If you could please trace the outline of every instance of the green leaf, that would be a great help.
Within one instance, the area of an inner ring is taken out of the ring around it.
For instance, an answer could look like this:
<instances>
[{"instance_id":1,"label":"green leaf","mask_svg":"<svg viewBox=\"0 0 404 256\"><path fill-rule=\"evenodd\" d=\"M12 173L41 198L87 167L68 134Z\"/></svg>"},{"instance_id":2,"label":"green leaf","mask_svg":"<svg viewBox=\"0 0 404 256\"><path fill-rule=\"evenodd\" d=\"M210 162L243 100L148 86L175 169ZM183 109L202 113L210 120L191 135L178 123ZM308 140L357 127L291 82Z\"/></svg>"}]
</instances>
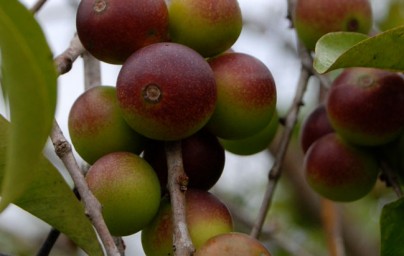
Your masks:
<instances>
[{"instance_id":1,"label":"green leaf","mask_svg":"<svg viewBox=\"0 0 404 256\"><path fill-rule=\"evenodd\" d=\"M385 205L382 211L380 222L381 230L381 256L389 256L404 255L404 244L401 242L404 241L404 232L403 228L404 224L404 198L400 199L387 205Z\"/></svg>"},{"instance_id":2,"label":"green leaf","mask_svg":"<svg viewBox=\"0 0 404 256\"><path fill-rule=\"evenodd\" d=\"M336 69L350 67L372 67L397 71L404 71L404 59L402 55L404 51L404 25L396 28L388 30L373 37L368 38L366 35L350 32L336 32L327 34L320 38L316 45L315 54L314 67L318 73L325 73Z\"/></svg>"},{"instance_id":3,"label":"green leaf","mask_svg":"<svg viewBox=\"0 0 404 256\"><path fill-rule=\"evenodd\" d=\"M70 188L58 171L42 154L36 169L30 168L29 170L36 173L32 181L27 188L25 193L15 203L16 205L49 224L68 236L72 240L89 255L103 255L101 248L94 230L90 222L86 216L83 205L79 202ZM7 138L11 132L11 126L0 114L0 182L2 179L6 165L5 164L7 148Z\"/></svg>"},{"instance_id":4,"label":"green leaf","mask_svg":"<svg viewBox=\"0 0 404 256\"><path fill-rule=\"evenodd\" d=\"M2 77L2 84L8 97L11 123L11 130L8 139L10 144L7 150L5 171L2 189L2 199L0 203L0 211L4 209L7 205L21 197L33 181L36 175L37 166L44 146L51 129L56 105L56 95L57 75L51 52L41 29L31 13L18 1L12 0L0 0L0 49Z\"/></svg>"}]
</instances>

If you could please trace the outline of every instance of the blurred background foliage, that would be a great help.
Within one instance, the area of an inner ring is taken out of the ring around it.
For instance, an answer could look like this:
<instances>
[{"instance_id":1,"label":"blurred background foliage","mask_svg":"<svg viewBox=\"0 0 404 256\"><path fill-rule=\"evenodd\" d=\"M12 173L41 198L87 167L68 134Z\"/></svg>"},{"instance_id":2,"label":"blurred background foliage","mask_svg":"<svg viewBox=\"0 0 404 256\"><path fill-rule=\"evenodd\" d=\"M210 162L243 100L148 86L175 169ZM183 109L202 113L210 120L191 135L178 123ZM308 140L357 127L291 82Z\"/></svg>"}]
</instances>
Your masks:
<instances>
[{"instance_id":1,"label":"blurred background foliage","mask_svg":"<svg viewBox=\"0 0 404 256\"><path fill-rule=\"evenodd\" d=\"M275 256L285 256L290 255L305 256L328 255L326 235L324 229L325 210L331 206L312 191L305 182L302 172L303 157L299 142L299 125L304 118L321 100L322 93L317 79L313 78L310 82L301 111L298 124L296 128L283 165L283 175L276 189L272 206L263 229L261 239ZM297 57L295 36L286 17L286 0L254 0L254 4L247 0L239 0L244 15L244 26L242 34L234 46L234 50L251 54L262 60L273 73L278 89L278 110L281 116L285 115L292 101L298 78L300 63ZM267 178L279 140L277 136L267 151L252 156L242 157L227 153L225 170L221 178L211 191L227 204L234 216L236 230L249 233L258 213L267 182ZM396 198L391 189L380 181L369 195L356 202L332 205L341 216L340 222L347 256L379 256L380 239L379 218L382 207ZM0 253L11 255L34 255L40 248L50 230L50 226L12 205L0 217ZM49 0L37 16L47 35L52 49L56 55L60 53L67 47L75 31L74 17L78 0ZM59 98L57 118L63 130L67 131L67 114L73 102L83 89L81 60L78 60L72 71L59 79ZM404 23L404 0L372 0L376 28L384 30ZM57 256L83 254L66 237L61 236L51 254ZM127 249L127 255L143 255L138 234L125 238ZM119 67L102 63L103 84L114 84ZM50 145L44 152L63 174L65 169L54 153ZM33 5L34 0L20 0L29 7ZM281 125L277 135L282 133ZM331 80L336 74L330 73ZM65 175L67 181L71 183L69 177Z\"/></svg>"}]
</instances>

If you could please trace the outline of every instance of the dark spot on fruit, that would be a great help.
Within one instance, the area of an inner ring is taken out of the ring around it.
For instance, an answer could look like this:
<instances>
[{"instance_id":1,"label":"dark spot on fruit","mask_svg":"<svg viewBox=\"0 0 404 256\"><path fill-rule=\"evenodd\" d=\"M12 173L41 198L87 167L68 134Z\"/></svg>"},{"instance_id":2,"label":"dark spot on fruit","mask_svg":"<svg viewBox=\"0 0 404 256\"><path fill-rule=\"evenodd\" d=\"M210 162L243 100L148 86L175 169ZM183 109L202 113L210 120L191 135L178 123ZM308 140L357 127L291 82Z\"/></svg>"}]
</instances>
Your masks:
<instances>
[{"instance_id":1,"label":"dark spot on fruit","mask_svg":"<svg viewBox=\"0 0 404 256\"><path fill-rule=\"evenodd\" d=\"M154 36L158 34L156 30L152 29L151 29L149 30L148 31L148 36Z\"/></svg>"},{"instance_id":2,"label":"dark spot on fruit","mask_svg":"<svg viewBox=\"0 0 404 256\"><path fill-rule=\"evenodd\" d=\"M357 19L353 18L354 19L349 20L347 24L347 31L358 31L359 29L359 23Z\"/></svg>"},{"instance_id":3,"label":"dark spot on fruit","mask_svg":"<svg viewBox=\"0 0 404 256\"><path fill-rule=\"evenodd\" d=\"M156 103L160 102L162 95L162 93L158 85L152 83L145 86L143 90L143 96L146 101L150 103Z\"/></svg>"},{"instance_id":4,"label":"dark spot on fruit","mask_svg":"<svg viewBox=\"0 0 404 256\"><path fill-rule=\"evenodd\" d=\"M100 13L106 10L107 6L107 1L105 0L98 0L96 1L95 2L93 8L95 12Z\"/></svg>"}]
</instances>

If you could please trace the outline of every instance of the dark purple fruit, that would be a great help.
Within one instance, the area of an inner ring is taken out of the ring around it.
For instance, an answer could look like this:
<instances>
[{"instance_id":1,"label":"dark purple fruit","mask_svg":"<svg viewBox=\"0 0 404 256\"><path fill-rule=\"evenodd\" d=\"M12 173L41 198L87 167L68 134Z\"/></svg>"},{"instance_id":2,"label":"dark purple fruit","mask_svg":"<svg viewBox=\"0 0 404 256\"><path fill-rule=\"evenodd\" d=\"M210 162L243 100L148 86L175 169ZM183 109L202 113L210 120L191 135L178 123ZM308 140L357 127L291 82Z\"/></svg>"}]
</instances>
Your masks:
<instances>
[{"instance_id":1,"label":"dark purple fruit","mask_svg":"<svg viewBox=\"0 0 404 256\"><path fill-rule=\"evenodd\" d=\"M208 190L217 182L221 175L225 164L225 155L224 150L217 138L206 130L203 130L187 138L182 140L182 153L184 170L189 178L189 183L187 187ZM156 172L159 178L163 192L166 188L167 180L167 162L165 152L164 141L153 141L147 144L143 157L146 159Z\"/></svg>"}]
</instances>

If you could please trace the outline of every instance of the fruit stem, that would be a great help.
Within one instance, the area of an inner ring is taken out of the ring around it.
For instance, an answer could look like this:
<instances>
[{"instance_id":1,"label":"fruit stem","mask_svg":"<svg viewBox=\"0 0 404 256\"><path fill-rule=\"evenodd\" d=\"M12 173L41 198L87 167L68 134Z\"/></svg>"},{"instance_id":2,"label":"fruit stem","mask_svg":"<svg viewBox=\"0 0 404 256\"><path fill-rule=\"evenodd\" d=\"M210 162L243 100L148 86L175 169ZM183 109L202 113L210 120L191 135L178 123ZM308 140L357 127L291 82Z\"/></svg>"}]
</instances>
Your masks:
<instances>
[{"instance_id":1,"label":"fruit stem","mask_svg":"<svg viewBox=\"0 0 404 256\"><path fill-rule=\"evenodd\" d=\"M93 6L93 10L97 13L100 13L106 10L107 6L107 2L104 0L96 0Z\"/></svg>"},{"instance_id":2,"label":"fruit stem","mask_svg":"<svg viewBox=\"0 0 404 256\"><path fill-rule=\"evenodd\" d=\"M173 238L174 256L189 256L193 254L195 250L190 237L186 222L186 216L185 193L187 189L188 177L184 171L182 157L181 141L168 141L165 145L165 149L167 158L168 176L168 181L167 185L170 197L172 208L172 214L174 229Z\"/></svg>"},{"instance_id":3,"label":"fruit stem","mask_svg":"<svg viewBox=\"0 0 404 256\"><path fill-rule=\"evenodd\" d=\"M142 94L143 92L143 98L148 102L153 104L156 103L160 102L162 95L162 93L160 87L156 84L152 83L147 85L143 88Z\"/></svg>"}]
</instances>

